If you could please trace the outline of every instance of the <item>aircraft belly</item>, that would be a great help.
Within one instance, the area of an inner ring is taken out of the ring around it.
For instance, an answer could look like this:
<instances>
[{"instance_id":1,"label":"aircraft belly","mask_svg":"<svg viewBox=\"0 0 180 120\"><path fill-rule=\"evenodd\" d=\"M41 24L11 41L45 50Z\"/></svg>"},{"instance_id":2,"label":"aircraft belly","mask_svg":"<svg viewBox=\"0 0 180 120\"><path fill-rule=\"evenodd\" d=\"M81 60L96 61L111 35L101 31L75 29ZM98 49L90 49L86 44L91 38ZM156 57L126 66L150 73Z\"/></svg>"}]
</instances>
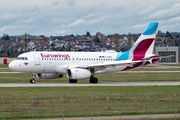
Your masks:
<instances>
[{"instance_id":1,"label":"aircraft belly","mask_svg":"<svg viewBox=\"0 0 180 120\"><path fill-rule=\"evenodd\" d=\"M123 69L127 67L125 66L117 66L110 68L111 67L106 68L106 73L110 73L119 72L123 70Z\"/></svg>"}]
</instances>

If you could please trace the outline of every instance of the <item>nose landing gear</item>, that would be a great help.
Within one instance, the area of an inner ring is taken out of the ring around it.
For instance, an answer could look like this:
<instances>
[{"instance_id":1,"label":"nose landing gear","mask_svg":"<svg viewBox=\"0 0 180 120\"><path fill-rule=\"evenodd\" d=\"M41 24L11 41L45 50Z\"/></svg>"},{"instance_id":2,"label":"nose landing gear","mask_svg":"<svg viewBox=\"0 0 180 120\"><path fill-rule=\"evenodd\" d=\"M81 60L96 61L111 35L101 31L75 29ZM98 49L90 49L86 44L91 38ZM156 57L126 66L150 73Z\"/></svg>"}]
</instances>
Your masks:
<instances>
[{"instance_id":1,"label":"nose landing gear","mask_svg":"<svg viewBox=\"0 0 180 120\"><path fill-rule=\"evenodd\" d=\"M32 80L31 78L30 83L34 84L35 83L35 79L34 78L35 74L32 73Z\"/></svg>"}]
</instances>

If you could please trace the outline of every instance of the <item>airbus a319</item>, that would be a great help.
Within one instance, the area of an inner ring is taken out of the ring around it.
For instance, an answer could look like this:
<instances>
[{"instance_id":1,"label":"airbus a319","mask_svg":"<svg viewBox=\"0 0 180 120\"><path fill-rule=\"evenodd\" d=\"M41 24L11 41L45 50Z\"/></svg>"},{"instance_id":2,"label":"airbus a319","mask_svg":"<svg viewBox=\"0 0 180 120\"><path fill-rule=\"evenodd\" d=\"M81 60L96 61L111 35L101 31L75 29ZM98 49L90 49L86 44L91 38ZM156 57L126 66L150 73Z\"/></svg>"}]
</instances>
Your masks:
<instances>
[{"instance_id":1,"label":"airbus a319","mask_svg":"<svg viewBox=\"0 0 180 120\"><path fill-rule=\"evenodd\" d=\"M24 53L18 56L17 59L10 62L9 67L12 70L20 72L29 73L33 73L30 83L36 83L34 78L35 74L39 79L54 79L63 77L65 73L69 79L69 83L76 83L77 80L89 78L90 83L98 83L98 78L95 77L96 74L107 73L111 73L118 72L138 67L144 65L150 64L154 62L158 61L163 57L153 54L154 43L158 26L158 22L151 22L140 36L131 49L125 52L105 51L107 52L58 52L60 51L54 52L41 51L35 52L30 52Z\"/></svg>"}]
</instances>

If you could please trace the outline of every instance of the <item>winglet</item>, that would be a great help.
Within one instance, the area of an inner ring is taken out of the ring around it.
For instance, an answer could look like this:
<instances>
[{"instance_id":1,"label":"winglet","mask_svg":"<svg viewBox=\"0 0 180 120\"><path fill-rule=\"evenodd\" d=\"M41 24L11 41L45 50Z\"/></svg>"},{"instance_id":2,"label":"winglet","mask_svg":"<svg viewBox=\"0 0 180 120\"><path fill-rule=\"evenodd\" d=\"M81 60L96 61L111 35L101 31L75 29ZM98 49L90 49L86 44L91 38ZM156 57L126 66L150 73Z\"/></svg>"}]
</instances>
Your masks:
<instances>
[{"instance_id":1,"label":"winglet","mask_svg":"<svg viewBox=\"0 0 180 120\"><path fill-rule=\"evenodd\" d=\"M156 32L156 31L158 27L158 22L151 22L142 34L145 35L150 35Z\"/></svg>"}]
</instances>

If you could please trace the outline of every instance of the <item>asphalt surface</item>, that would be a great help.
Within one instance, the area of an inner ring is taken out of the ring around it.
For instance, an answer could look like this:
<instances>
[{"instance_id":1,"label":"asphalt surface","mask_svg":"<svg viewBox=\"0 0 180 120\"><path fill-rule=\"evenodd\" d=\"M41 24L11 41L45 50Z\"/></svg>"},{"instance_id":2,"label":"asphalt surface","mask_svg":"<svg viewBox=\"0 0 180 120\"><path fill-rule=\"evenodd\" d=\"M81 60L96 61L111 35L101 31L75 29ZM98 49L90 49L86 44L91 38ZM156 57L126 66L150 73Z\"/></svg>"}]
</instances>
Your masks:
<instances>
[{"instance_id":1,"label":"asphalt surface","mask_svg":"<svg viewBox=\"0 0 180 120\"><path fill-rule=\"evenodd\" d=\"M177 86L175 85L180 85L180 82L120 82L116 83L99 83L95 84L87 83L37 83L33 84L29 83L17 83L11 84L13 83L6 83L8 84L4 83L0 84L0 87L53 87L57 86L66 87L72 87L87 86L165 86L172 85Z\"/></svg>"},{"instance_id":2,"label":"asphalt surface","mask_svg":"<svg viewBox=\"0 0 180 120\"><path fill-rule=\"evenodd\" d=\"M121 116L121 120L144 120L148 119L148 115L137 115L133 116ZM149 119L171 119L175 118L175 114L161 114L157 115L149 115ZM120 116L111 116L109 117L105 116L103 117L93 117L93 120L120 120ZM64 120L92 120L91 117L78 117L76 118L64 118ZM55 118L53 119L34 119L37 120L62 120L62 118ZM180 118L180 114L176 114L176 118Z\"/></svg>"}]
</instances>

